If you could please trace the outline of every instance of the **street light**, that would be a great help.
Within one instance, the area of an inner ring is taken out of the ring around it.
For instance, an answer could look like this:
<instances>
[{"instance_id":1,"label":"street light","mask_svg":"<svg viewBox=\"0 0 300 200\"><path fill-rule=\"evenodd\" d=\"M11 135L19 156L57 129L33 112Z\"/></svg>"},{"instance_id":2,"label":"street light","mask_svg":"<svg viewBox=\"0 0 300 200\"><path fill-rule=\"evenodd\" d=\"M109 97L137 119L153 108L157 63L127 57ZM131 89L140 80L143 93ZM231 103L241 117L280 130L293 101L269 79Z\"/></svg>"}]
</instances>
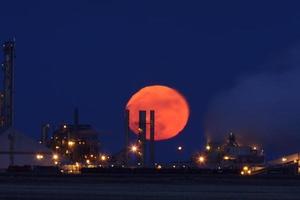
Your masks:
<instances>
[{"instance_id":1,"label":"street light","mask_svg":"<svg viewBox=\"0 0 300 200\"><path fill-rule=\"evenodd\" d=\"M44 158L45 157L41 154L37 154L36 157L39 161L40 160Z\"/></svg>"},{"instance_id":2,"label":"street light","mask_svg":"<svg viewBox=\"0 0 300 200\"><path fill-rule=\"evenodd\" d=\"M287 160L286 156L285 158L284 156L282 159L282 162L286 162Z\"/></svg>"},{"instance_id":3,"label":"street light","mask_svg":"<svg viewBox=\"0 0 300 200\"><path fill-rule=\"evenodd\" d=\"M230 159L229 156L224 156L223 159L225 160L229 160Z\"/></svg>"},{"instance_id":4,"label":"street light","mask_svg":"<svg viewBox=\"0 0 300 200\"><path fill-rule=\"evenodd\" d=\"M203 156L199 156L198 160L200 164L201 163L204 163L205 161L205 157Z\"/></svg>"},{"instance_id":5,"label":"street light","mask_svg":"<svg viewBox=\"0 0 300 200\"><path fill-rule=\"evenodd\" d=\"M106 161L107 159L108 158L104 155L101 155L100 159L102 160L100 161Z\"/></svg>"},{"instance_id":6,"label":"street light","mask_svg":"<svg viewBox=\"0 0 300 200\"><path fill-rule=\"evenodd\" d=\"M178 151L182 151L183 149L183 147L182 146L178 146L177 149Z\"/></svg>"},{"instance_id":7,"label":"street light","mask_svg":"<svg viewBox=\"0 0 300 200\"><path fill-rule=\"evenodd\" d=\"M59 157L58 154L53 154L52 158L54 159L52 160L58 160Z\"/></svg>"},{"instance_id":8,"label":"street light","mask_svg":"<svg viewBox=\"0 0 300 200\"><path fill-rule=\"evenodd\" d=\"M68 145L69 147L73 147L75 144L75 142L73 141L68 141Z\"/></svg>"},{"instance_id":9,"label":"street light","mask_svg":"<svg viewBox=\"0 0 300 200\"><path fill-rule=\"evenodd\" d=\"M210 145L206 145L206 149L208 152L211 148L211 146Z\"/></svg>"},{"instance_id":10,"label":"street light","mask_svg":"<svg viewBox=\"0 0 300 200\"><path fill-rule=\"evenodd\" d=\"M139 148L135 145L132 145L130 149L132 151L130 152L136 153L138 149Z\"/></svg>"}]
</instances>

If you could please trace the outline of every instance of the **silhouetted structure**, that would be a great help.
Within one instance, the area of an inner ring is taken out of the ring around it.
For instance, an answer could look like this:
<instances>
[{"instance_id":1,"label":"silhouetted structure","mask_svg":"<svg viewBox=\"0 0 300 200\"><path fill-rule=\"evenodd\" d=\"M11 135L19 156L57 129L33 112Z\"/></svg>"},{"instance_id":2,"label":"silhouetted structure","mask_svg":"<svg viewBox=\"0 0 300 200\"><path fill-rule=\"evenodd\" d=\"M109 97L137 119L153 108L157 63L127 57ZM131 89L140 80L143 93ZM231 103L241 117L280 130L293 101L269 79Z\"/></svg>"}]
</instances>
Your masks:
<instances>
[{"instance_id":1,"label":"silhouetted structure","mask_svg":"<svg viewBox=\"0 0 300 200\"><path fill-rule=\"evenodd\" d=\"M141 144L139 145L141 150L140 152L141 154L140 159L141 167L145 167L146 163L146 135L147 131L146 126L146 111L139 111L139 133L138 142Z\"/></svg>"},{"instance_id":2,"label":"silhouetted structure","mask_svg":"<svg viewBox=\"0 0 300 200\"><path fill-rule=\"evenodd\" d=\"M49 134L50 124L43 124L41 128L41 136L40 143L46 145L48 145L49 138Z\"/></svg>"},{"instance_id":3,"label":"silhouetted structure","mask_svg":"<svg viewBox=\"0 0 300 200\"><path fill-rule=\"evenodd\" d=\"M13 127L14 113L13 98L14 82L14 78L13 74L14 70L15 48L15 42L13 41L8 41L3 44L4 60L2 64L3 73L4 77L3 82L3 90L0 95L1 95L1 115L0 113L1 119L0 123L1 129L2 131L6 130L9 128Z\"/></svg>"},{"instance_id":4,"label":"silhouetted structure","mask_svg":"<svg viewBox=\"0 0 300 200\"><path fill-rule=\"evenodd\" d=\"M234 134L231 132L230 133L228 139L228 146L237 147L239 146L237 142L236 143L236 138Z\"/></svg>"},{"instance_id":5,"label":"silhouetted structure","mask_svg":"<svg viewBox=\"0 0 300 200\"><path fill-rule=\"evenodd\" d=\"M126 167L128 167L129 153L129 137L130 129L129 125L130 127L129 120L130 120L129 115L129 110L126 109L125 112L125 147L124 152L125 150L124 157L125 155L124 161L125 161L124 163Z\"/></svg>"},{"instance_id":6,"label":"silhouetted structure","mask_svg":"<svg viewBox=\"0 0 300 200\"><path fill-rule=\"evenodd\" d=\"M14 79L13 73L14 71L15 48L15 42L13 41L8 41L3 44L3 46L4 60L2 64L3 74L4 78L3 79L3 89L0 93L0 132L3 132L13 127L14 113L13 99ZM14 143L15 139L13 133L13 131L8 137L10 144L10 150L9 148L10 156L10 164L14 166Z\"/></svg>"},{"instance_id":7,"label":"silhouetted structure","mask_svg":"<svg viewBox=\"0 0 300 200\"><path fill-rule=\"evenodd\" d=\"M265 160L264 152L256 146L239 145L234 134L230 133L227 139L227 143L223 144L213 143L211 142L207 144L204 152L201 152L200 156L195 157L195 162L200 166L198 167L211 168L234 169L240 169L244 166L260 166L264 164Z\"/></svg>"},{"instance_id":8,"label":"silhouetted structure","mask_svg":"<svg viewBox=\"0 0 300 200\"><path fill-rule=\"evenodd\" d=\"M154 144L155 146L154 140L155 142L155 114L154 110L151 110L150 113L150 146L149 144L150 148L150 166L153 167L155 166L155 148Z\"/></svg>"},{"instance_id":9,"label":"silhouetted structure","mask_svg":"<svg viewBox=\"0 0 300 200\"><path fill-rule=\"evenodd\" d=\"M137 144L133 145L136 149L137 150L130 149L129 144L130 122L129 115L130 117L130 111L126 109L125 114L125 143L124 154L125 166L128 166L129 162L129 150L136 154L138 162L139 167L154 167L155 165L155 145L154 147L155 141L155 112L154 110L150 110L150 122L147 122L147 111L143 110L139 111L138 131ZM149 138L149 149L147 149L147 131L149 131L148 140ZM149 159L148 156L148 152L149 154Z\"/></svg>"},{"instance_id":10,"label":"silhouetted structure","mask_svg":"<svg viewBox=\"0 0 300 200\"><path fill-rule=\"evenodd\" d=\"M62 156L69 159L72 163L76 163L76 162L80 163L91 164L97 164L99 160L99 148L98 133L93 129L92 129L91 125L85 124L79 124L79 115L77 107L74 111L74 124L62 124L58 129L54 131L53 135L49 144L52 150Z\"/></svg>"}]
</instances>

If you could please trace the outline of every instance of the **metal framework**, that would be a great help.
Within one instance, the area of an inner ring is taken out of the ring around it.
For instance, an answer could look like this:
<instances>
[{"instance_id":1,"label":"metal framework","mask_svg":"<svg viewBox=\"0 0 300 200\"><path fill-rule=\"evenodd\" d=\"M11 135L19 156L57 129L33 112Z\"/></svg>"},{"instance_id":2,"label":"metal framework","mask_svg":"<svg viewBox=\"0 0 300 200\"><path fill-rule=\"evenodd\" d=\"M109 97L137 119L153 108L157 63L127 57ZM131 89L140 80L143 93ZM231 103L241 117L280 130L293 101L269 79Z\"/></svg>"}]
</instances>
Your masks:
<instances>
[{"instance_id":1,"label":"metal framework","mask_svg":"<svg viewBox=\"0 0 300 200\"><path fill-rule=\"evenodd\" d=\"M14 108L13 104L14 80L14 74L13 76L14 71L15 49L15 42L13 41L8 41L3 44L4 60L2 66L4 78L3 81L3 90L1 94L2 98L1 98L3 101L1 111L1 127L2 131L6 130L14 126Z\"/></svg>"}]
</instances>

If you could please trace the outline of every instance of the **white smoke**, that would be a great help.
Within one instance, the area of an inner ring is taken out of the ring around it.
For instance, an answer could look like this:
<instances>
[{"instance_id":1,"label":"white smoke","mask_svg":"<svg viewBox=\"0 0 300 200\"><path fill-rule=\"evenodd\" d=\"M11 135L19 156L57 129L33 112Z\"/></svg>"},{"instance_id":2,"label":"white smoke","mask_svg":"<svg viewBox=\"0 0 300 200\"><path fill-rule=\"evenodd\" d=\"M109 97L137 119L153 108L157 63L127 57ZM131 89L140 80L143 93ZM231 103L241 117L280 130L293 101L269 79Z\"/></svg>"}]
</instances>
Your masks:
<instances>
[{"instance_id":1,"label":"white smoke","mask_svg":"<svg viewBox=\"0 0 300 200\"><path fill-rule=\"evenodd\" d=\"M272 63L271 69L260 73L239 79L233 88L218 95L213 101L208 112L205 124L207 137L212 140L221 140L231 131L235 133L240 138L243 143L252 144L259 144L263 145L267 153L274 155L278 155L293 152L300 152L300 62L297 61L300 57L300 52L294 49L283 61L277 62L277 64ZM280 71L273 69L278 69L279 66Z\"/></svg>"}]
</instances>

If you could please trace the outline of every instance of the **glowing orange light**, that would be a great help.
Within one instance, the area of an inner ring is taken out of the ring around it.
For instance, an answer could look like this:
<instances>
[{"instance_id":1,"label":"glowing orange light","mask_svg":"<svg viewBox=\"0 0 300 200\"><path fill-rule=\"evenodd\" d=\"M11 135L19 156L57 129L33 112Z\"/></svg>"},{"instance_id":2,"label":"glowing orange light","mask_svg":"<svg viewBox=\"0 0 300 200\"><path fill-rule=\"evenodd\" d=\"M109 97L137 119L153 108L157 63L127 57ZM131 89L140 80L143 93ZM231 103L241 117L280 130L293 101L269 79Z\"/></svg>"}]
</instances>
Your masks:
<instances>
[{"instance_id":1,"label":"glowing orange light","mask_svg":"<svg viewBox=\"0 0 300 200\"><path fill-rule=\"evenodd\" d=\"M41 154L37 154L36 157L39 161L40 160L44 158L45 157Z\"/></svg>"},{"instance_id":2,"label":"glowing orange light","mask_svg":"<svg viewBox=\"0 0 300 200\"><path fill-rule=\"evenodd\" d=\"M229 160L229 157L228 156L224 156L223 159L225 160Z\"/></svg>"},{"instance_id":3,"label":"glowing orange light","mask_svg":"<svg viewBox=\"0 0 300 200\"><path fill-rule=\"evenodd\" d=\"M102 160L100 161L106 161L107 159L108 158L104 155L101 155L100 159Z\"/></svg>"},{"instance_id":4,"label":"glowing orange light","mask_svg":"<svg viewBox=\"0 0 300 200\"><path fill-rule=\"evenodd\" d=\"M206 149L208 152L211 148L211 146L210 145L206 145Z\"/></svg>"},{"instance_id":5,"label":"glowing orange light","mask_svg":"<svg viewBox=\"0 0 300 200\"><path fill-rule=\"evenodd\" d=\"M287 158L283 157L282 160L282 162L286 162L287 160Z\"/></svg>"},{"instance_id":6,"label":"glowing orange light","mask_svg":"<svg viewBox=\"0 0 300 200\"><path fill-rule=\"evenodd\" d=\"M132 145L130 149L131 149L131 151L135 153L136 151L137 153L138 147L136 145Z\"/></svg>"},{"instance_id":7,"label":"glowing orange light","mask_svg":"<svg viewBox=\"0 0 300 200\"><path fill-rule=\"evenodd\" d=\"M201 163L204 163L205 161L205 157L203 156L199 156L198 160L200 164Z\"/></svg>"},{"instance_id":8,"label":"glowing orange light","mask_svg":"<svg viewBox=\"0 0 300 200\"><path fill-rule=\"evenodd\" d=\"M73 141L68 141L68 145L69 147L73 147L75 144L75 142Z\"/></svg>"},{"instance_id":9,"label":"glowing orange light","mask_svg":"<svg viewBox=\"0 0 300 200\"><path fill-rule=\"evenodd\" d=\"M58 154L53 154L52 158L54 159L52 160L58 160L59 157Z\"/></svg>"}]
</instances>

